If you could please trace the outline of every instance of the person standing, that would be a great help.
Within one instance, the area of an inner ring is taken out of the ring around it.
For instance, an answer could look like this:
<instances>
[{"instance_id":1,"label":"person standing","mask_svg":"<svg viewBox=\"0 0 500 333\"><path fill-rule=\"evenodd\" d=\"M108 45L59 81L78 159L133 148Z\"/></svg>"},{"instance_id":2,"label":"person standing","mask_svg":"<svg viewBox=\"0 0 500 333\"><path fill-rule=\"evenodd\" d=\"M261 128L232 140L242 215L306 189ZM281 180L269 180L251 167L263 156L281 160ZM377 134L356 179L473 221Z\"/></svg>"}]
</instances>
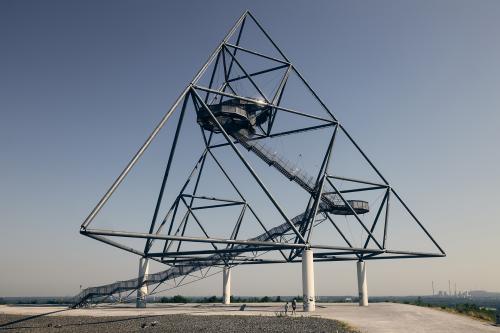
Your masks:
<instances>
[{"instance_id":1,"label":"person standing","mask_svg":"<svg viewBox=\"0 0 500 333\"><path fill-rule=\"evenodd\" d=\"M296 307L297 305L295 297L292 301L292 315L295 315Z\"/></svg>"},{"instance_id":2,"label":"person standing","mask_svg":"<svg viewBox=\"0 0 500 333\"><path fill-rule=\"evenodd\" d=\"M289 306L289 304L287 301L284 307L285 313L285 315L287 315Z\"/></svg>"}]
</instances>

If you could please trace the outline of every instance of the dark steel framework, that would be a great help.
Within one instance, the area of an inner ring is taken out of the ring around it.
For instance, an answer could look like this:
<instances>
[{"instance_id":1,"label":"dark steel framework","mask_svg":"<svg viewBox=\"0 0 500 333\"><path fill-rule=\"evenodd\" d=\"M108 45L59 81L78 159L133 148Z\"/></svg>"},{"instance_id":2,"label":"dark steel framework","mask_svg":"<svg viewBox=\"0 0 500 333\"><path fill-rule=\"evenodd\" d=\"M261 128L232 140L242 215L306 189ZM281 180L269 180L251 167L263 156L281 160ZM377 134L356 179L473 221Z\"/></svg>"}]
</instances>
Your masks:
<instances>
[{"instance_id":1,"label":"dark steel framework","mask_svg":"<svg viewBox=\"0 0 500 333\"><path fill-rule=\"evenodd\" d=\"M118 248L162 263L171 267L206 268L214 266L226 266L299 262L303 249L318 249L314 256L316 262L328 261L369 260L438 257L446 256L444 251L342 125L251 13L245 11L162 119L142 146L82 224L79 233ZM91 223L170 118L174 112L180 112L171 148L148 232L143 233L111 230L93 229ZM301 184L301 178L292 175L266 156L257 145L260 140L316 130L330 128L333 132L319 172L315 177L313 185ZM188 102L192 103L198 113L207 113L218 130L216 134L200 127L205 147L196 164L166 216L161 218L159 213L178 143L179 134L185 118ZM277 200L241 151L241 147L256 154L283 174L296 182L308 191L310 196L304 213L294 218L287 216ZM245 171L249 173L284 220L283 224L268 230L233 179L229 175L213 152L222 147L230 148L242 163ZM391 250L386 247L390 205L391 200L397 200L439 251L432 253ZM270 116L265 124L257 126L255 135L242 137L227 131L213 111L212 104L225 100L238 99L270 109ZM334 152L334 144L339 133L343 133L382 181L375 182L349 178L329 173L328 168ZM197 190L205 163L208 158L213 160L239 196L238 200L205 197L197 195ZM295 74L325 112L325 117L281 106L280 102L290 74ZM197 216L205 210L231 206L240 207L241 211L234 224L230 238L211 238ZM239 46L242 33L248 20L252 20L281 57L272 56ZM374 219L368 226L359 216L365 212L344 196L348 193L358 193L374 190L384 190L383 199L378 207L369 207L377 212ZM332 217L336 213L332 206L333 200L343 215L352 215L367 234L363 247L355 247L342 232ZM314 243L311 236L318 219L332 225L345 242L345 246L334 246ZM275 130L276 115L280 112L300 116L318 121L322 124L280 132ZM262 227L263 234L252 239L239 239L238 235L244 215L251 214ZM255 79L261 75L276 71L284 71L274 95L267 97ZM264 70L248 73L238 56L242 54L270 61L275 64ZM254 87L259 98L243 96L232 85L243 81ZM184 233L188 219L192 219L204 233L205 237L187 237ZM131 248L111 238L142 238L145 244L143 249ZM192 242L210 245L210 250L179 251L182 242ZM188 211L175 231L174 225L175 217L181 206ZM341 190L334 184L337 179L358 186L347 190ZM259 255L275 250L280 255L280 259L258 259ZM223 71L225 79L221 85L214 87L214 76L218 70ZM377 239L373 233L378 224L383 224L383 238ZM163 251L151 251L154 242L163 242ZM199 83L206 74L210 77L208 85ZM223 143L214 144L214 136L225 138ZM184 191L194 181L194 189L190 194ZM235 68L243 75L231 76ZM167 280L153 279L158 285ZM233 43L228 42L234 35L237 40ZM369 247L370 242L376 246Z\"/></svg>"}]
</instances>

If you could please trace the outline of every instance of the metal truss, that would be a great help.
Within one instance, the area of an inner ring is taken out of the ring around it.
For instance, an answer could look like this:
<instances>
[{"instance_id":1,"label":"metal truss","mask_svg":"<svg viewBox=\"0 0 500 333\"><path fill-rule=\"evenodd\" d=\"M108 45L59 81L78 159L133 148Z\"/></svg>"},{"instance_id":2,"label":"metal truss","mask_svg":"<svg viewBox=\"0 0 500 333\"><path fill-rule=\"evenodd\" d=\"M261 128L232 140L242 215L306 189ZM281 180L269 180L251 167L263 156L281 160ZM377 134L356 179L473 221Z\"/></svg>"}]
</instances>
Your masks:
<instances>
[{"instance_id":1,"label":"metal truss","mask_svg":"<svg viewBox=\"0 0 500 333\"><path fill-rule=\"evenodd\" d=\"M316 262L331 261L370 260L439 257L446 256L444 251L330 110L251 13L247 10L240 17L189 84L183 91L132 159L81 225L81 234L118 248L169 266L168 270L148 275L145 284L159 286L166 281L214 267L299 262L303 249L316 249L314 256ZM160 132L175 111L180 113L149 229L143 233L124 231L96 229L90 227L93 220ZM205 115L215 130L209 131L200 124L204 145L200 156L166 215L160 217L160 211L178 144L179 135L189 108L188 103L192 104L196 113ZM274 155L260 143L264 140L330 128L332 133L318 173L313 176L295 172L282 157ZM282 222L269 230L238 185L215 155L215 151L222 148L230 149L242 164L242 171L249 174L281 217ZM387 248L390 202L398 201L436 248L437 252L414 252ZM309 199L303 212L294 218L288 215L245 155L250 152L308 193ZM230 132L210 106L232 98L270 110L267 122L255 126L255 131L252 135ZM381 181L355 179L329 172L329 166L335 151L335 142L341 132L376 174ZM212 160L238 195L238 199L218 198L198 195L197 190L208 159ZM227 238L210 237L199 216L208 210L223 207L238 207L241 212L232 225L231 237ZM283 107L281 103L290 75L295 75L322 109L324 115L310 113L306 110ZM252 21L279 56L270 55L240 46L245 24ZM367 235L362 247L355 247L335 221L334 215L351 216ZM138 279L86 290L80 295L80 299L139 288ZM314 228L321 223L331 224L331 231L338 233L345 243L341 245L319 244L313 241ZM316 121L316 125L303 126L293 130L279 131L275 127L278 114L297 116ZM346 198L346 194L368 192L378 190L385 192L379 206L369 208L367 203ZM238 235L245 216L253 216L261 230L261 234L251 239L240 239ZM271 96L257 82L257 78L270 73L280 73L280 81ZM256 71L248 71L239 57L243 55L269 61L270 67ZM131 248L114 239L131 238L144 240L144 249ZM199 237L185 236L187 223L195 223L204 234ZM244 83L257 92L257 96L243 96L235 86ZM208 245L204 250L181 250L181 244L198 243ZM360 216L369 209L376 211L374 219L367 225ZM338 179L355 186L344 191L334 184ZM383 238L374 237L374 229L383 223ZM270 252L279 254L278 259L262 259L258 257ZM215 75L223 72L224 81L215 87ZM151 251L155 242L161 242L163 251ZM222 138L224 143L214 143L214 137ZM192 191L187 191L188 185L194 185ZM179 217L181 209L187 212ZM201 82L207 78L208 84Z\"/></svg>"}]
</instances>

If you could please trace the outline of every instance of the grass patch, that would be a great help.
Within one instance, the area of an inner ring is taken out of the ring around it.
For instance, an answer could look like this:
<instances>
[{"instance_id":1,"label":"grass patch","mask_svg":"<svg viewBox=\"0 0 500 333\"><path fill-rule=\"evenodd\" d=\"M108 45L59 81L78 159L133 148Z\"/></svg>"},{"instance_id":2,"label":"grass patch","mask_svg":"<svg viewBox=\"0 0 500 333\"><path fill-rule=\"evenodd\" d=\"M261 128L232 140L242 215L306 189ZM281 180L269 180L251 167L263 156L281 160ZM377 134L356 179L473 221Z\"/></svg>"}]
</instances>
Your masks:
<instances>
[{"instance_id":1,"label":"grass patch","mask_svg":"<svg viewBox=\"0 0 500 333\"><path fill-rule=\"evenodd\" d=\"M474 304L464 303L466 304L459 304L455 306L440 306L440 309L449 312L463 315L492 323L495 323L496 319L496 310L480 307Z\"/></svg>"},{"instance_id":2,"label":"grass patch","mask_svg":"<svg viewBox=\"0 0 500 333\"><path fill-rule=\"evenodd\" d=\"M490 323L496 323L496 310L494 309L482 307L472 303L467 303L452 305L442 305L433 304L422 302L420 298L415 301L406 301L402 303L407 304L413 305L438 309L444 311L451 313L463 315L479 320L486 321ZM399 303L398 301L393 303Z\"/></svg>"}]
</instances>

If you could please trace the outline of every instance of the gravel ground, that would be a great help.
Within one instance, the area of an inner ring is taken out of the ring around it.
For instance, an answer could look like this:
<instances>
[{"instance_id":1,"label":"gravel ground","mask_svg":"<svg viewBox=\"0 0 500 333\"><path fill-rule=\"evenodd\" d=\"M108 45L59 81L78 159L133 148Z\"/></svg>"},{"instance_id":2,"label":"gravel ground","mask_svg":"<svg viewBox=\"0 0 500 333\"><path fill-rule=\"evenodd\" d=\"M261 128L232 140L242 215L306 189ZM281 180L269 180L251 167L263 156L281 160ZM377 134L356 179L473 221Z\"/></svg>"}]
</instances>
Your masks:
<instances>
[{"instance_id":1,"label":"gravel ground","mask_svg":"<svg viewBox=\"0 0 500 333\"><path fill-rule=\"evenodd\" d=\"M304 317L238 316L205 316L171 315L140 317L90 317L68 316L25 316L0 314L0 331L13 332L121 332L215 332L221 333L230 332L319 332L352 333L357 331L347 327L338 321L327 319Z\"/></svg>"}]
</instances>

